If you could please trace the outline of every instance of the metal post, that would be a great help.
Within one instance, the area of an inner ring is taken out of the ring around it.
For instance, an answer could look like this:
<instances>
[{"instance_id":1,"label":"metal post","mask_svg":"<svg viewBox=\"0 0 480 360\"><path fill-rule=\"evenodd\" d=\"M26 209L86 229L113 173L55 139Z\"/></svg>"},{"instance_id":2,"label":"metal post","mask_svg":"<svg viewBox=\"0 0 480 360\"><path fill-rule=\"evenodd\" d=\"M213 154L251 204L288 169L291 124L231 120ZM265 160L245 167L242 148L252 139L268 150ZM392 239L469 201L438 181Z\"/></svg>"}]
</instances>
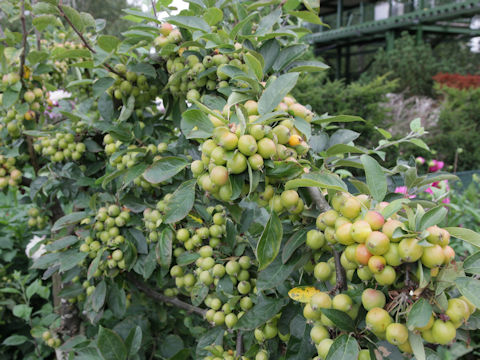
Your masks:
<instances>
[{"instance_id":1,"label":"metal post","mask_svg":"<svg viewBox=\"0 0 480 360\"><path fill-rule=\"evenodd\" d=\"M345 73L346 83L349 83L350 81L350 58L351 60L350 53L350 47L349 44L346 48L345 61Z\"/></svg>"},{"instance_id":2,"label":"metal post","mask_svg":"<svg viewBox=\"0 0 480 360\"><path fill-rule=\"evenodd\" d=\"M391 30L390 30L386 32L386 51L388 52L394 49L394 42L395 36L393 31Z\"/></svg>"},{"instance_id":3,"label":"metal post","mask_svg":"<svg viewBox=\"0 0 480 360\"><path fill-rule=\"evenodd\" d=\"M343 17L343 0L338 0L337 3L337 28L341 28L342 27Z\"/></svg>"},{"instance_id":4,"label":"metal post","mask_svg":"<svg viewBox=\"0 0 480 360\"><path fill-rule=\"evenodd\" d=\"M388 1L389 7L389 11L388 9L389 17L391 17L393 12L392 0L390 0Z\"/></svg>"},{"instance_id":5,"label":"metal post","mask_svg":"<svg viewBox=\"0 0 480 360\"><path fill-rule=\"evenodd\" d=\"M335 72L336 74L335 76L337 80L341 78L341 66L342 50L341 46L337 46L336 66Z\"/></svg>"},{"instance_id":6,"label":"metal post","mask_svg":"<svg viewBox=\"0 0 480 360\"><path fill-rule=\"evenodd\" d=\"M416 35L416 44L419 45L423 42L423 28L420 24L417 28Z\"/></svg>"},{"instance_id":7,"label":"metal post","mask_svg":"<svg viewBox=\"0 0 480 360\"><path fill-rule=\"evenodd\" d=\"M361 21L359 22L364 23L365 21L365 13L364 4L362 0L360 3L360 17Z\"/></svg>"}]
</instances>

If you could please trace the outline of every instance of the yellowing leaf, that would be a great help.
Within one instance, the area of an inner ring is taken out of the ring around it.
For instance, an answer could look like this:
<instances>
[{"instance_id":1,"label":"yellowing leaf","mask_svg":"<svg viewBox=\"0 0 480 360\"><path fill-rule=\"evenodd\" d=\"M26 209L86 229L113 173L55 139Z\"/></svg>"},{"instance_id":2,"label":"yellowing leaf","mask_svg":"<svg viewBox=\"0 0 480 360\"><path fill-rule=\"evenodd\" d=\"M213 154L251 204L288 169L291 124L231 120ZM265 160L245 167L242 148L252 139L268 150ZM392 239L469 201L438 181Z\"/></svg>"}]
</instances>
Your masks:
<instances>
[{"instance_id":1,"label":"yellowing leaf","mask_svg":"<svg viewBox=\"0 0 480 360\"><path fill-rule=\"evenodd\" d=\"M321 291L311 286L300 286L302 287L297 287L290 290L288 294L289 296L292 300L304 303L308 303L314 294L322 292Z\"/></svg>"},{"instance_id":2,"label":"yellowing leaf","mask_svg":"<svg viewBox=\"0 0 480 360\"><path fill-rule=\"evenodd\" d=\"M201 224L203 224L203 220L201 218L193 216L194 215L189 214L188 217L189 217L195 221Z\"/></svg>"}]
</instances>

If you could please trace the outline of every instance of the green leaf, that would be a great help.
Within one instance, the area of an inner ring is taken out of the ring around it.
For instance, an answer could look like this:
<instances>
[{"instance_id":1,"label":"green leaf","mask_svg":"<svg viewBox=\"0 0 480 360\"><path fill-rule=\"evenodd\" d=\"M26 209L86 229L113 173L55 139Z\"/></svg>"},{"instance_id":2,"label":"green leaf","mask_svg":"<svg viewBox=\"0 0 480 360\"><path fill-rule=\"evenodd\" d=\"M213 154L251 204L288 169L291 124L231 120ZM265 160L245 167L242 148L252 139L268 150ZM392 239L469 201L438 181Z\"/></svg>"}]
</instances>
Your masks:
<instances>
[{"instance_id":1,"label":"green leaf","mask_svg":"<svg viewBox=\"0 0 480 360\"><path fill-rule=\"evenodd\" d=\"M116 49L120 41L117 37L109 35L102 35L98 37L97 42L99 47L103 50L109 53Z\"/></svg>"},{"instance_id":2,"label":"green leaf","mask_svg":"<svg viewBox=\"0 0 480 360\"><path fill-rule=\"evenodd\" d=\"M274 288L278 286L284 286L285 281L295 269L297 269L304 265L309 259L310 254L306 253L297 253L292 257L284 264L279 256L265 269L259 272L258 274L256 286L259 292L261 291Z\"/></svg>"},{"instance_id":3,"label":"green leaf","mask_svg":"<svg viewBox=\"0 0 480 360\"><path fill-rule=\"evenodd\" d=\"M370 193L375 200L379 202L383 200L386 194L387 190L387 185L386 176L383 171L383 170L376 160L369 156L364 154L359 158L364 166L366 177L366 182L369 188Z\"/></svg>"},{"instance_id":4,"label":"green leaf","mask_svg":"<svg viewBox=\"0 0 480 360\"><path fill-rule=\"evenodd\" d=\"M418 231L422 231L431 226L439 224L445 217L448 212L444 205L440 205L438 206L433 208L426 212L421 219L420 222Z\"/></svg>"},{"instance_id":5,"label":"green leaf","mask_svg":"<svg viewBox=\"0 0 480 360\"><path fill-rule=\"evenodd\" d=\"M278 71L284 68L294 60L301 56L307 49L307 45L303 44L297 44L288 46L281 50L272 67L274 71Z\"/></svg>"},{"instance_id":6,"label":"green leaf","mask_svg":"<svg viewBox=\"0 0 480 360\"><path fill-rule=\"evenodd\" d=\"M417 327L422 327L426 326L429 321L433 311L433 309L429 302L425 298L421 298L416 302L415 302L408 313L407 325L410 330L412 330Z\"/></svg>"},{"instance_id":7,"label":"green leaf","mask_svg":"<svg viewBox=\"0 0 480 360\"><path fill-rule=\"evenodd\" d=\"M480 251L471 255L464 260L463 267L464 271L471 274L480 275Z\"/></svg>"},{"instance_id":8,"label":"green leaf","mask_svg":"<svg viewBox=\"0 0 480 360\"><path fill-rule=\"evenodd\" d=\"M301 179L296 179L288 181L285 185L285 190L294 189L300 187L318 187L322 189L330 189L340 191L347 191L347 186L337 175L333 174L316 172L313 172L308 174L304 174Z\"/></svg>"},{"instance_id":9,"label":"green leaf","mask_svg":"<svg viewBox=\"0 0 480 360\"><path fill-rule=\"evenodd\" d=\"M50 231L55 232L68 226L73 225L79 222L84 219L87 215L86 212L81 211L83 212L74 212L64 216L57 220Z\"/></svg>"},{"instance_id":10,"label":"green leaf","mask_svg":"<svg viewBox=\"0 0 480 360\"><path fill-rule=\"evenodd\" d=\"M177 26L191 30L199 30L208 33L211 31L210 26L202 19L198 17L194 16L170 16L164 20Z\"/></svg>"},{"instance_id":11,"label":"green leaf","mask_svg":"<svg viewBox=\"0 0 480 360\"><path fill-rule=\"evenodd\" d=\"M194 203L195 197L195 191L196 179L192 179L182 183L174 193L171 199L168 203L165 212L165 218L164 220L167 224L176 222L181 220L186 217L192 208Z\"/></svg>"},{"instance_id":12,"label":"green leaf","mask_svg":"<svg viewBox=\"0 0 480 360\"><path fill-rule=\"evenodd\" d=\"M72 49L68 50L61 48L57 51L54 50L52 53L52 56L54 60L59 60L80 58L91 58L91 54L89 50L85 49Z\"/></svg>"},{"instance_id":13,"label":"green leaf","mask_svg":"<svg viewBox=\"0 0 480 360\"><path fill-rule=\"evenodd\" d=\"M188 161L183 158L177 157L164 157L154 163L145 171L143 175L146 180L151 183L156 184L167 180L175 175L185 168L189 163Z\"/></svg>"},{"instance_id":14,"label":"green leaf","mask_svg":"<svg viewBox=\"0 0 480 360\"><path fill-rule=\"evenodd\" d=\"M296 250L296 249L302 245L306 242L306 235L308 231L308 229L302 228L297 231L294 232L285 245L282 252L282 263L286 263Z\"/></svg>"},{"instance_id":15,"label":"green leaf","mask_svg":"<svg viewBox=\"0 0 480 360\"><path fill-rule=\"evenodd\" d=\"M223 20L223 13L220 9L213 7L208 9L206 9L208 10L204 13L203 18L210 26L216 25L218 23Z\"/></svg>"},{"instance_id":16,"label":"green leaf","mask_svg":"<svg viewBox=\"0 0 480 360\"><path fill-rule=\"evenodd\" d=\"M3 108L7 109L8 108L9 108L16 102L19 97L19 92L12 90L14 89L8 88L7 88L3 94L2 103Z\"/></svg>"},{"instance_id":17,"label":"green leaf","mask_svg":"<svg viewBox=\"0 0 480 360\"><path fill-rule=\"evenodd\" d=\"M353 153L365 153L365 151L357 147L349 145L343 144L338 144L331 146L325 153L327 157L329 157L340 154Z\"/></svg>"},{"instance_id":18,"label":"green leaf","mask_svg":"<svg viewBox=\"0 0 480 360\"><path fill-rule=\"evenodd\" d=\"M157 75L155 68L151 65L146 63L137 63L135 64L127 66L129 70L134 72L138 74L143 74L148 77L153 78L155 78Z\"/></svg>"},{"instance_id":19,"label":"green leaf","mask_svg":"<svg viewBox=\"0 0 480 360\"><path fill-rule=\"evenodd\" d=\"M202 359L210 354L208 350L206 350L207 347L213 345L218 344L222 344L223 340L223 336L225 329L222 327L214 327L209 330L199 338L196 345L195 354L195 359Z\"/></svg>"},{"instance_id":20,"label":"green leaf","mask_svg":"<svg viewBox=\"0 0 480 360\"><path fill-rule=\"evenodd\" d=\"M145 259L143 265L143 276L145 280L149 279L151 275L152 275L157 265L156 255L156 251L152 249L148 254Z\"/></svg>"},{"instance_id":21,"label":"green leaf","mask_svg":"<svg viewBox=\"0 0 480 360\"><path fill-rule=\"evenodd\" d=\"M450 234L450 235L454 237L465 241L477 247L480 247L480 234L472 230L464 228L456 227L448 227L444 229L447 230Z\"/></svg>"},{"instance_id":22,"label":"green leaf","mask_svg":"<svg viewBox=\"0 0 480 360\"><path fill-rule=\"evenodd\" d=\"M409 332L408 341L409 341L411 346L416 360L426 360L425 350L422 337L418 334L417 333Z\"/></svg>"},{"instance_id":23,"label":"green leaf","mask_svg":"<svg viewBox=\"0 0 480 360\"><path fill-rule=\"evenodd\" d=\"M271 83L265 90L261 96L258 102L258 110L260 115L263 115L267 113L272 111L294 87L298 79L299 73L288 73L280 76Z\"/></svg>"},{"instance_id":24,"label":"green leaf","mask_svg":"<svg viewBox=\"0 0 480 360\"><path fill-rule=\"evenodd\" d=\"M63 249L72 245L78 242L79 238L75 236L71 235L69 236L63 237L47 245L46 248L47 251L55 251Z\"/></svg>"},{"instance_id":25,"label":"green leaf","mask_svg":"<svg viewBox=\"0 0 480 360\"><path fill-rule=\"evenodd\" d=\"M157 260L160 266L168 269L170 266L172 258L172 246L174 235L170 228L164 228L160 234L156 248L156 252Z\"/></svg>"},{"instance_id":26,"label":"green leaf","mask_svg":"<svg viewBox=\"0 0 480 360\"><path fill-rule=\"evenodd\" d=\"M94 83L92 87L93 91L93 97L95 98L99 97L106 92L108 88L109 88L114 84L115 80L111 77L105 77L99 79Z\"/></svg>"},{"instance_id":27,"label":"green leaf","mask_svg":"<svg viewBox=\"0 0 480 360\"><path fill-rule=\"evenodd\" d=\"M65 14L70 20L73 25L79 32L83 32L85 25L83 21L82 16L73 8L69 6L63 5L62 4L62 9Z\"/></svg>"},{"instance_id":28,"label":"green leaf","mask_svg":"<svg viewBox=\"0 0 480 360\"><path fill-rule=\"evenodd\" d=\"M288 66L288 71L291 72L316 72L328 70L330 67L322 62L313 60L307 61L298 60L293 62Z\"/></svg>"},{"instance_id":29,"label":"green leaf","mask_svg":"<svg viewBox=\"0 0 480 360\"><path fill-rule=\"evenodd\" d=\"M357 121L364 122L366 121L357 116L345 115L330 116L326 114L318 118L312 120L312 123L317 124L326 124L334 122L355 122Z\"/></svg>"},{"instance_id":30,"label":"green leaf","mask_svg":"<svg viewBox=\"0 0 480 360\"><path fill-rule=\"evenodd\" d=\"M43 14L60 15L60 13L56 5L57 4L52 4L44 2L37 2L33 7L33 13L36 15Z\"/></svg>"},{"instance_id":31,"label":"green leaf","mask_svg":"<svg viewBox=\"0 0 480 360\"><path fill-rule=\"evenodd\" d=\"M264 59L264 65L263 72L266 73L270 70L278 55L280 51L280 46L277 40L275 39L271 39L263 43L262 47L260 49L260 53Z\"/></svg>"},{"instance_id":32,"label":"green leaf","mask_svg":"<svg viewBox=\"0 0 480 360\"><path fill-rule=\"evenodd\" d=\"M424 180L415 185L418 187L420 187L431 184L431 183L445 180L454 181L459 181L459 178L455 175L446 173L442 174L436 174L438 175L429 176Z\"/></svg>"},{"instance_id":33,"label":"green leaf","mask_svg":"<svg viewBox=\"0 0 480 360\"><path fill-rule=\"evenodd\" d=\"M430 149L426 143L422 140L417 138L412 138L414 139L410 139L409 142L414 144L415 145L428 151L430 151Z\"/></svg>"},{"instance_id":34,"label":"green leaf","mask_svg":"<svg viewBox=\"0 0 480 360\"><path fill-rule=\"evenodd\" d=\"M344 334L336 338L334 342L333 342L327 355L326 360L352 360L358 358L359 348L358 343L352 335L348 335Z\"/></svg>"},{"instance_id":35,"label":"green leaf","mask_svg":"<svg viewBox=\"0 0 480 360\"><path fill-rule=\"evenodd\" d=\"M209 289L206 285L199 281L194 285L194 286L191 291L191 301L192 305L197 306L199 306L204 300L208 294L209 290Z\"/></svg>"},{"instance_id":36,"label":"green leaf","mask_svg":"<svg viewBox=\"0 0 480 360\"><path fill-rule=\"evenodd\" d=\"M13 315L17 317L21 318L26 321L28 321L29 320L33 309L29 306L25 304L19 304L15 305L12 311Z\"/></svg>"},{"instance_id":37,"label":"green leaf","mask_svg":"<svg viewBox=\"0 0 480 360\"><path fill-rule=\"evenodd\" d=\"M33 17L32 23L38 31L42 31L46 29L49 25L56 24L58 23L57 17L53 15L41 15L34 18Z\"/></svg>"},{"instance_id":38,"label":"green leaf","mask_svg":"<svg viewBox=\"0 0 480 360\"><path fill-rule=\"evenodd\" d=\"M259 81L263 78L263 73L262 66L259 60L253 55L249 53L248 53L244 55L244 59L246 64L253 72Z\"/></svg>"},{"instance_id":39,"label":"green leaf","mask_svg":"<svg viewBox=\"0 0 480 360\"><path fill-rule=\"evenodd\" d=\"M133 356L138 353L141 347L142 339L142 329L138 325L136 326L130 330L130 332L125 341L129 356Z\"/></svg>"},{"instance_id":40,"label":"green leaf","mask_svg":"<svg viewBox=\"0 0 480 360\"><path fill-rule=\"evenodd\" d=\"M12 335L10 336L4 340L2 344L6 346L17 346L22 344L29 340L28 339L28 338L24 336L20 335Z\"/></svg>"},{"instance_id":41,"label":"green leaf","mask_svg":"<svg viewBox=\"0 0 480 360\"><path fill-rule=\"evenodd\" d=\"M458 291L470 301L475 307L480 308L480 280L475 279L470 277L458 277L455 281Z\"/></svg>"},{"instance_id":42,"label":"green leaf","mask_svg":"<svg viewBox=\"0 0 480 360\"><path fill-rule=\"evenodd\" d=\"M268 221L266 225L258 242L256 250L256 254L259 264L258 269L260 271L266 268L275 259L279 252L283 236L283 229L282 224L278 216L275 212L272 212Z\"/></svg>"},{"instance_id":43,"label":"green leaf","mask_svg":"<svg viewBox=\"0 0 480 360\"><path fill-rule=\"evenodd\" d=\"M397 199L393 201L382 210L381 213L384 218L387 219L389 218L403 207L403 204L409 203L410 201L409 199L401 198L402 199Z\"/></svg>"},{"instance_id":44,"label":"green leaf","mask_svg":"<svg viewBox=\"0 0 480 360\"><path fill-rule=\"evenodd\" d=\"M334 309L330 309L322 308L321 311L326 316L335 324L335 326L344 331L351 332L355 331L355 327L354 323L348 314L342 311Z\"/></svg>"},{"instance_id":45,"label":"green leaf","mask_svg":"<svg viewBox=\"0 0 480 360\"><path fill-rule=\"evenodd\" d=\"M321 25L325 25L319 17L314 13L310 11L290 11L292 12L288 12L293 16L314 24Z\"/></svg>"},{"instance_id":46,"label":"green leaf","mask_svg":"<svg viewBox=\"0 0 480 360\"><path fill-rule=\"evenodd\" d=\"M200 256L198 253L183 252L180 256L177 257L176 261L177 265L183 266L188 265L196 261Z\"/></svg>"},{"instance_id":47,"label":"green leaf","mask_svg":"<svg viewBox=\"0 0 480 360\"><path fill-rule=\"evenodd\" d=\"M102 356L106 360L127 360L127 350L125 344L122 339L118 334L113 331L100 326L97 341L97 346Z\"/></svg>"},{"instance_id":48,"label":"green leaf","mask_svg":"<svg viewBox=\"0 0 480 360\"><path fill-rule=\"evenodd\" d=\"M97 284L94 291L91 296L92 298L91 302L92 304L92 308L95 312L99 312L100 310L103 306L105 302L106 295L107 289L106 283L103 279L99 284Z\"/></svg>"},{"instance_id":49,"label":"green leaf","mask_svg":"<svg viewBox=\"0 0 480 360\"><path fill-rule=\"evenodd\" d=\"M282 298L278 299L271 298L263 299L251 309L244 314L238 321L234 328L234 329L247 330L252 330L274 317L282 308L285 304L286 300Z\"/></svg>"},{"instance_id":50,"label":"green leaf","mask_svg":"<svg viewBox=\"0 0 480 360\"><path fill-rule=\"evenodd\" d=\"M200 110L196 109L191 109L186 111L182 114L181 125L180 123L181 130L187 139L208 138L212 135L214 127L207 115Z\"/></svg>"},{"instance_id":51,"label":"green leaf","mask_svg":"<svg viewBox=\"0 0 480 360\"><path fill-rule=\"evenodd\" d=\"M123 9L123 13L124 12L130 15L125 17L129 20L139 22L143 20L146 20L154 22L161 24L162 22L156 18L156 17L151 14L146 14L140 11L135 10L131 9Z\"/></svg>"},{"instance_id":52,"label":"green leaf","mask_svg":"<svg viewBox=\"0 0 480 360\"><path fill-rule=\"evenodd\" d=\"M300 175L303 171L303 166L300 164L295 162L275 161L273 162L274 166L272 167L266 167L266 175L269 177L279 179L289 179L294 178Z\"/></svg>"},{"instance_id":53,"label":"green leaf","mask_svg":"<svg viewBox=\"0 0 480 360\"><path fill-rule=\"evenodd\" d=\"M107 299L108 307L113 313L116 317L121 318L123 317L126 311L126 296L125 291L122 287L115 283L113 283L109 286L108 293L108 297Z\"/></svg>"},{"instance_id":54,"label":"green leaf","mask_svg":"<svg viewBox=\"0 0 480 360\"><path fill-rule=\"evenodd\" d=\"M339 129L331 135L329 140L328 147L329 148L335 145L340 144L347 144L353 141L359 137L360 135L359 133L348 129Z\"/></svg>"},{"instance_id":55,"label":"green leaf","mask_svg":"<svg viewBox=\"0 0 480 360\"><path fill-rule=\"evenodd\" d=\"M135 97L131 94L128 99L126 104L123 105L119 116L118 121L122 122L125 121L130 118L134 110L135 104Z\"/></svg>"}]
</instances>

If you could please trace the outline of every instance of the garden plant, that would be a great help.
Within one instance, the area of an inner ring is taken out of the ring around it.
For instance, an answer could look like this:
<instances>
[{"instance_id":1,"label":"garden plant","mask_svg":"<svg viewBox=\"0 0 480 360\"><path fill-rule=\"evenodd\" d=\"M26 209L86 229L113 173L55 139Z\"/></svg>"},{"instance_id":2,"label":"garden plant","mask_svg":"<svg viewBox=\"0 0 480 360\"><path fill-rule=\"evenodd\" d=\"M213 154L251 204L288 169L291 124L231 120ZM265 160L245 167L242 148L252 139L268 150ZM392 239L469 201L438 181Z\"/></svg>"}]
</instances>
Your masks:
<instances>
[{"instance_id":1,"label":"garden plant","mask_svg":"<svg viewBox=\"0 0 480 360\"><path fill-rule=\"evenodd\" d=\"M470 347L470 331L480 327L477 309L480 305L480 253L456 255L453 244L468 242L473 248L480 247L480 235L466 228L444 226L448 211L445 203L412 197L438 182L457 178L442 171L418 176L415 160L397 162L391 170L382 166L388 148L408 143L426 149L420 119L412 120L410 133L394 141L386 130L377 129L382 139L371 148L354 145L361 134L343 127L345 123L364 120L354 115L317 114L290 95L301 73L327 70L327 66L315 60L300 60L309 47L301 40L309 31L303 26L308 22L322 24L311 1L263 1L189 0L189 9L159 21L158 13L168 11L169 0L154 1L151 14L127 8L124 15L133 25L120 38L103 33L106 22L56 1L1 0L0 7L12 23L20 21L21 33L6 29L1 51L0 186L4 203L1 236L0 349L3 359L205 359L299 359L438 359L448 346ZM365 174L365 182L350 178L357 191L350 193L344 180L354 169ZM402 175L406 189L399 195L389 180L392 175Z\"/></svg>"}]
</instances>

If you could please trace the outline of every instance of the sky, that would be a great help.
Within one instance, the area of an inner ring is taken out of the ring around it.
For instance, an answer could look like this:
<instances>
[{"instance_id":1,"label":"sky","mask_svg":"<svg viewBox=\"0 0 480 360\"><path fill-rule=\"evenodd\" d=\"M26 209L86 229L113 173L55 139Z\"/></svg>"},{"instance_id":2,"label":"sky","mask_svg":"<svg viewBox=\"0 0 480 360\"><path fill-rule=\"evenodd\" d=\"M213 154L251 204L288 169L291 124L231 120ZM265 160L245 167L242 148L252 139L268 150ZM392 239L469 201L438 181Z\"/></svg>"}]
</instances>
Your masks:
<instances>
[{"instance_id":1,"label":"sky","mask_svg":"<svg viewBox=\"0 0 480 360\"><path fill-rule=\"evenodd\" d=\"M151 1L145 0L128 0L128 3L135 6L139 7L143 10L141 11L147 12L151 11ZM175 7L179 10L172 12L172 15L174 15L181 10L189 8L188 7L188 3L182 0L173 0L171 4L170 5L171 7ZM160 12L158 15L159 19L161 19L168 16L169 15L165 12Z\"/></svg>"}]
</instances>

